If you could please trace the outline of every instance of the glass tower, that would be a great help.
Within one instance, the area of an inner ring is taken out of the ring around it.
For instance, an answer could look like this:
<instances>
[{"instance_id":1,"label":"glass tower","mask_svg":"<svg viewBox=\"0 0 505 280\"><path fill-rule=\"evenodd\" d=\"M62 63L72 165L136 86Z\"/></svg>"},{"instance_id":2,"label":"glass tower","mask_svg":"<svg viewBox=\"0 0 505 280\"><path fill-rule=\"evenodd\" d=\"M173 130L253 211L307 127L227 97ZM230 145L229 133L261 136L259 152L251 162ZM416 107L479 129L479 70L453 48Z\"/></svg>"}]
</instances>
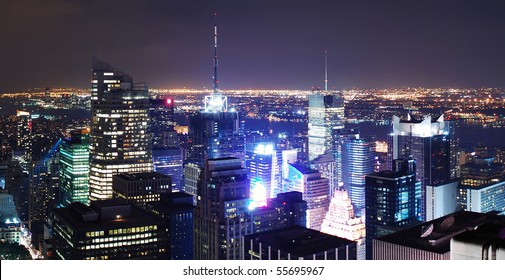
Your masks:
<instances>
[{"instance_id":1,"label":"glass tower","mask_svg":"<svg viewBox=\"0 0 505 280\"><path fill-rule=\"evenodd\" d=\"M112 197L112 176L121 173L136 173L153 171L151 138L148 131L149 123L149 101L147 84L134 84L131 76L96 58L93 58L92 75L91 109L92 115L90 155L90 174L89 178L90 200L102 200Z\"/></svg>"},{"instance_id":2,"label":"glass tower","mask_svg":"<svg viewBox=\"0 0 505 280\"><path fill-rule=\"evenodd\" d=\"M348 192L351 200L356 212L360 216L365 207L365 176L374 172L375 147L375 142L363 139L348 139L343 142L342 147L342 174L343 186Z\"/></svg>"},{"instance_id":3,"label":"glass tower","mask_svg":"<svg viewBox=\"0 0 505 280\"><path fill-rule=\"evenodd\" d=\"M336 94L325 95L321 93L317 93L309 96L309 112L308 134L309 160L312 160L323 154L332 148L332 131L336 129L340 129L344 128L344 103L342 98Z\"/></svg>"},{"instance_id":4,"label":"glass tower","mask_svg":"<svg viewBox=\"0 0 505 280\"><path fill-rule=\"evenodd\" d=\"M372 245L373 239L389 234L418 223L419 219L418 212L419 212L420 192L420 182L416 182L416 166L414 160L395 160L395 169L371 174L366 176L366 217L365 221L366 225L366 255L367 259L371 259L373 250Z\"/></svg>"},{"instance_id":5,"label":"glass tower","mask_svg":"<svg viewBox=\"0 0 505 280\"><path fill-rule=\"evenodd\" d=\"M60 200L60 205L66 207L75 202L80 202L84 204L89 204L89 190L88 186L89 166L89 131L73 131L70 138L65 138L60 146L60 178L59 182Z\"/></svg>"}]
</instances>

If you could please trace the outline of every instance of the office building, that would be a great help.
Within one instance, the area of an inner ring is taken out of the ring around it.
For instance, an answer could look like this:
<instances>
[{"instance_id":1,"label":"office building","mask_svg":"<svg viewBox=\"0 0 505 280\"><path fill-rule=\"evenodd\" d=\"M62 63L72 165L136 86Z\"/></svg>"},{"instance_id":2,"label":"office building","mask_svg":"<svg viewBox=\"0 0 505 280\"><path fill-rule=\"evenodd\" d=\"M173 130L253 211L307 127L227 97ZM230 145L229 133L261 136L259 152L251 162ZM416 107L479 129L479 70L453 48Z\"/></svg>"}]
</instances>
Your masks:
<instances>
[{"instance_id":1,"label":"office building","mask_svg":"<svg viewBox=\"0 0 505 280\"><path fill-rule=\"evenodd\" d=\"M16 212L16 209L12 195L5 192L0 192L0 242L15 243L19 243L21 236L21 222Z\"/></svg>"},{"instance_id":2,"label":"office building","mask_svg":"<svg viewBox=\"0 0 505 280\"><path fill-rule=\"evenodd\" d=\"M494 213L483 214L466 211L461 211L441 217L432 221L423 223L377 238L373 240L373 260L441 260L458 259L457 254L461 257L465 254L476 251L479 253L478 258L482 257L482 249L487 247L479 246L478 251L476 250L465 248L467 241L474 241L481 242L487 237L480 235L481 230L489 224L505 227L505 217ZM472 239L464 237L472 236L478 238ZM494 238L498 235L494 230Z\"/></svg>"},{"instance_id":3,"label":"office building","mask_svg":"<svg viewBox=\"0 0 505 280\"><path fill-rule=\"evenodd\" d=\"M344 142L360 139L360 133L359 128L343 128L341 129L336 129L332 131L332 151L335 162L335 178L336 182L335 184L335 188L331 190L332 196L336 190L344 186L343 164L342 159L343 152L342 150ZM346 158L349 159L349 157Z\"/></svg>"},{"instance_id":4,"label":"office building","mask_svg":"<svg viewBox=\"0 0 505 280\"><path fill-rule=\"evenodd\" d=\"M251 199L260 206L265 205L267 200L274 197L282 183L282 162L281 153L275 150L273 143L257 143L250 146L246 153L247 156L246 165L248 171L248 175L251 181Z\"/></svg>"},{"instance_id":5,"label":"office building","mask_svg":"<svg viewBox=\"0 0 505 280\"><path fill-rule=\"evenodd\" d=\"M306 226L306 219L307 203L302 198L302 194L299 192L289 192L278 194L276 198L269 199L266 206L258 207L250 210L252 225L252 233L259 233L294 226Z\"/></svg>"},{"instance_id":6,"label":"office building","mask_svg":"<svg viewBox=\"0 0 505 280\"><path fill-rule=\"evenodd\" d=\"M29 161L31 158L32 147L31 128L31 122L30 113L25 111L17 110L16 114L17 120L17 133L16 137L18 150L25 151L23 156L24 160Z\"/></svg>"},{"instance_id":7,"label":"office building","mask_svg":"<svg viewBox=\"0 0 505 280\"><path fill-rule=\"evenodd\" d=\"M151 135L148 130L149 126L149 99L147 85L134 82L131 76L100 60L93 58L92 73L91 114L92 114L90 156L90 173L89 178L90 200L99 200L112 198L112 176L123 173L153 172Z\"/></svg>"},{"instance_id":8,"label":"office building","mask_svg":"<svg viewBox=\"0 0 505 280\"><path fill-rule=\"evenodd\" d=\"M183 187L183 182L182 178L183 170L183 156L181 148L161 148L159 149L153 149L153 155L154 171L170 176L172 179L172 189L175 191L182 191Z\"/></svg>"},{"instance_id":9,"label":"office building","mask_svg":"<svg viewBox=\"0 0 505 280\"><path fill-rule=\"evenodd\" d=\"M159 201L162 193L171 193L171 179L169 176L155 172L147 172L145 173L135 173L114 175L112 187L113 191L113 197L120 198L126 200L128 203L137 205L143 207L149 203Z\"/></svg>"},{"instance_id":10,"label":"office building","mask_svg":"<svg viewBox=\"0 0 505 280\"><path fill-rule=\"evenodd\" d=\"M475 157L471 162L461 165L461 184L467 186L472 186L474 187L496 183L504 179L505 165L501 163L495 161L494 157Z\"/></svg>"},{"instance_id":11,"label":"office building","mask_svg":"<svg viewBox=\"0 0 505 280\"><path fill-rule=\"evenodd\" d=\"M327 151L332 149L332 131L338 129L344 128L344 103L342 98L337 94L329 94L317 93L309 96L308 121L308 136L309 160L312 160L323 154Z\"/></svg>"},{"instance_id":12,"label":"office building","mask_svg":"<svg viewBox=\"0 0 505 280\"><path fill-rule=\"evenodd\" d=\"M248 217L249 213L250 194L249 189L250 184L246 169L242 167L242 162L240 158L224 158L210 159L206 161L201 185L198 185L198 198L196 210L195 229L195 259L206 260L235 260L240 259L241 246L240 236L251 233L251 223Z\"/></svg>"},{"instance_id":13,"label":"office building","mask_svg":"<svg viewBox=\"0 0 505 280\"><path fill-rule=\"evenodd\" d=\"M342 172L342 176L343 188L347 190L352 203L356 212L360 217L365 208L365 176L374 172L375 156L375 142L364 139L346 139L341 144Z\"/></svg>"},{"instance_id":14,"label":"office building","mask_svg":"<svg viewBox=\"0 0 505 280\"><path fill-rule=\"evenodd\" d=\"M249 235L242 236L243 250L243 260L356 260L356 242L330 235L314 230L298 226L295 226L282 229Z\"/></svg>"},{"instance_id":15,"label":"office building","mask_svg":"<svg viewBox=\"0 0 505 280\"><path fill-rule=\"evenodd\" d=\"M163 98L149 99L149 103L150 129L152 144L153 149L166 148L179 148L179 142L177 134L175 130L174 109L174 99L170 97L165 97Z\"/></svg>"},{"instance_id":16,"label":"office building","mask_svg":"<svg viewBox=\"0 0 505 280\"><path fill-rule=\"evenodd\" d=\"M457 153L452 149L455 149L454 126L450 121L444 121L444 116L443 114L438 117L427 116L422 120L415 117L409 114L406 120L401 119L397 116L393 116L393 133L388 136L388 169L391 170L393 159L407 158L411 155L416 162L416 178L421 184L422 199L421 208L421 216L423 220L426 218L426 206L425 195L426 186L440 184L456 178L457 170Z\"/></svg>"},{"instance_id":17,"label":"office building","mask_svg":"<svg viewBox=\"0 0 505 280\"><path fill-rule=\"evenodd\" d=\"M366 259L372 259L373 247L373 240L384 235L395 232L401 229L417 224L420 219L419 214L420 209L419 204L421 200L420 182L416 182L415 165L415 160L395 160L394 164L395 169L391 171L383 171L367 175L365 179L366 185L366 217L365 221L366 225Z\"/></svg>"},{"instance_id":18,"label":"office building","mask_svg":"<svg viewBox=\"0 0 505 280\"><path fill-rule=\"evenodd\" d=\"M285 181L285 191L294 191L301 192L303 196L303 200L307 201L307 222L306 227L316 230L320 230L327 211L329 206L329 182L327 178L323 178L318 171L298 164L289 164L287 179Z\"/></svg>"},{"instance_id":19,"label":"office building","mask_svg":"<svg viewBox=\"0 0 505 280\"><path fill-rule=\"evenodd\" d=\"M168 239L169 244L168 259L173 260L190 260L194 258L194 213L195 209L193 205L193 198L191 195L180 192L176 192L172 193L162 193L159 201L150 204L151 211L152 211L167 221Z\"/></svg>"},{"instance_id":20,"label":"office building","mask_svg":"<svg viewBox=\"0 0 505 280\"><path fill-rule=\"evenodd\" d=\"M66 207L75 202L80 202L84 204L89 204L89 190L88 186L89 166L89 131L74 131L69 138L64 139L59 148L60 158L59 186L60 196L60 205Z\"/></svg>"},{"instance_id":21,"label":"office building","mask_svg":"<svg viewBox=\"0 0 505 280\"><path fill-rule=\"evenodd\" d=\"M441 184L430 186L429 184L426 188L426 221L430 221L438 218L455 212L459 209L457 201L457 197L459 181L460 180L456 179Z\"/></svg>"},{"instance_id":22,"label":"office building","mask_svg":"<svg viewBox=\"0 0 505 280\"><path fill-rule=\"evenodd\" d=\"M505 212L505 180L497 183L493 183L476 187L461 185L458 186L458 202L461 207L465 210L474 212L485 213L493 211Z\"/></svg>"},{"instance_id":23,"label":"office building","mask_svg":"<svg viewBox=\"0 0 505 280\"><path fill-rule=\"evenodd\" d=\"M175 102L173 98L168 97L153 99L152 97L149 101L150 105L150 130L153 150L152 152L154 168L154 171L168 175L172 177L172 187L174 191L182 191L183 155L178 134L175 130L174 109Z\"/></svg>"},{"instance_id":24,"label":"office building","mask_svg":"<svg viewBox=\"0 0 505 280\"><path fill-rule=\"evenodd\" d=\"M336 159L335 161L334 155L331 151L327 151L310 162L310 168L316 170L321 173L321 176L328 179L329 184L330 196L331 197L337 188L338 183L337 180L337 176L338 172L336 172L337 164Z\"/></svg>"},{"instance_id":25,"label":"office building","mask_svg":"<svg viewBox=\"0 0 505 280\"><path fill-rule=\"evenodd\" d=\"M356 217L355 212L348 194L346 190L337 190L331 200L329 208L322 225L320 232L354 241L357 243L357 260L363 260L366 258L365 249L365 237L366 233L365 226L365 217Z\"/></svg>"},{"instance_id":26,"label":"office building","mask_svg":"<svg viewBox=\"0 0 505 280\"><path fill-rule=\"evenodd\" d=\"M76 202L65 208L55 209L53 224L53 250L56 258L66 260L99 260L156 259L167 259L169 251L167 237L167 225L165 220L136 206L131 205L124 201L115 199L98 201L91 201L89 206Z\"/></svg>"}]
</instances>

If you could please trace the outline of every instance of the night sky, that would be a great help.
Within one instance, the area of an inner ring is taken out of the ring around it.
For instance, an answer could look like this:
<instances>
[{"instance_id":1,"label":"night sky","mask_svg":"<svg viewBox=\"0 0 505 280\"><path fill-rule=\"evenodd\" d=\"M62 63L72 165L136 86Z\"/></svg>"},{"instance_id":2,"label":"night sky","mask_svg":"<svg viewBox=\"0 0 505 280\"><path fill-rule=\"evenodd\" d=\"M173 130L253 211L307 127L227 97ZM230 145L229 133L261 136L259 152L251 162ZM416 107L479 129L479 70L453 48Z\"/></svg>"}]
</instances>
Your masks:
<instances>
[{"instance_id":1,"label":"night sky","mask_svg":"<svg viewBox=\"0 0 505 280\"><path fill-rule=\"evenodd\" d=\"M137 82L146 81L150 87L177 88L181 87L202 88L212 86L212 69L214 12L218 13L219 45L220 87L224 89L309 89L314 86L323 86L324 72L324 49L328 50L330 88L355 88L421 86L426 87L449 86L462 87L505 86L505 0L476 0L472 1L454 0L348 1L326 0L166 0L162 1L118 0L0 0L0 92L37 87L90 87L91 56L95 55L132 75Z\"/></svg>"}]
</instances>

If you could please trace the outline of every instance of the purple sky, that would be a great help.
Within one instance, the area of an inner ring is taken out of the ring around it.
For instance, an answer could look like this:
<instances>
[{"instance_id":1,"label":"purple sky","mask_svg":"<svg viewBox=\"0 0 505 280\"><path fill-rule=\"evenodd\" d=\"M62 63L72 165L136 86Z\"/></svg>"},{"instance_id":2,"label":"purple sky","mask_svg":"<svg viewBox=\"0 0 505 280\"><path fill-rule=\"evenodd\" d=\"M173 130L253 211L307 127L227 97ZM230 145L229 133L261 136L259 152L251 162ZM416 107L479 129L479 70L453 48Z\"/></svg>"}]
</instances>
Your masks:
<instances>
[{"instance_id":1,"label":"purple sky","mask_svg":"<svg viewBox=\"0 0 505 280\"><path fill-rule=\"evenodd\" d=\"M177 87L208 88L212 86L212 45L213 13L218 12L219 38L220 88L228 89L268 88L273 89L309 89L314 86L323 86L324 49L328 50L330 88L425 86L423 87L449 86L464 87L505 86L505 0L468 1L464 0L388 0L382 1L349 0L345 1L331 0L159 0L86 0L1 0L0 7L0 92L35 87L89 87L91 58L95 55L132 75L136 81L146 81L150 87Z\"/></svg>"}]
</instances>

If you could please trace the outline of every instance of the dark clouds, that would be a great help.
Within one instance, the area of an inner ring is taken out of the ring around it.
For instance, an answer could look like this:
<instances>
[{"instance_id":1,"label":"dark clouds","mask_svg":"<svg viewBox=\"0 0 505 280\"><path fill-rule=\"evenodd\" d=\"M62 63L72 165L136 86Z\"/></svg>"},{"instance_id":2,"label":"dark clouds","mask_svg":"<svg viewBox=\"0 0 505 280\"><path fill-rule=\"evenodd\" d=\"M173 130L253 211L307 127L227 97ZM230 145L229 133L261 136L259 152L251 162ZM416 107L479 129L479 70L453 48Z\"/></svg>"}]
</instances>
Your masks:
<instances>
[{"instance_id":1,"label":"dark clouds","mask_svg":"<svg viewBox=\"0 0 505 280\"><path fill-rule=\"evenodd\" d=\"M323 84L323 51L327 48L329 55L330 85L336 88L406 86L505 86L505 1L497 0L474 1L452 0L399 1L273 0L179 0L175 1L93 0L1 0L0 8L0 91L45 86L89 87L91 55L95 55L132 74L137 81L145 81L152 87L210 87L212 82L212 36L213 12L217 10L220 35L220 85L224 88L294 88L305 89Z\"/></svg>"}]
</instances>

